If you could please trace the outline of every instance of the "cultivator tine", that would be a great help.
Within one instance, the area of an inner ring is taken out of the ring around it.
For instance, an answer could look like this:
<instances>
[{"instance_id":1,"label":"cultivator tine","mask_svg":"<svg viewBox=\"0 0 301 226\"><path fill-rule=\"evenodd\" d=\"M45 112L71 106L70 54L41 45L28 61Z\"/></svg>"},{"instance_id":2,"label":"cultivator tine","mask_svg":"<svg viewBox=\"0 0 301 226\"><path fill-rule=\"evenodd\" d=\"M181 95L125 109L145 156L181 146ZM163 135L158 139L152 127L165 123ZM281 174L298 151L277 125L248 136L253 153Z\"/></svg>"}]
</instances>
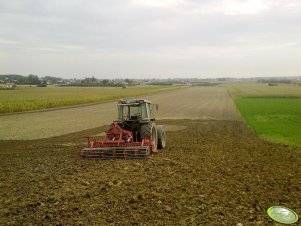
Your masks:
<instances>
[{"instance_id":1,"label":"cultivator tine","mask_svg":"<svg viewBox=\"0 0 301 226\"><path fill-rule=\"evenodd\" d=\"M143 159L148 158L149 152L149 147L145 146L147 147L113 147L93 148L85 148L81 151L81 155L83 158L94 159L92 158L99 159Z\"/></svg>"}]
</instances>

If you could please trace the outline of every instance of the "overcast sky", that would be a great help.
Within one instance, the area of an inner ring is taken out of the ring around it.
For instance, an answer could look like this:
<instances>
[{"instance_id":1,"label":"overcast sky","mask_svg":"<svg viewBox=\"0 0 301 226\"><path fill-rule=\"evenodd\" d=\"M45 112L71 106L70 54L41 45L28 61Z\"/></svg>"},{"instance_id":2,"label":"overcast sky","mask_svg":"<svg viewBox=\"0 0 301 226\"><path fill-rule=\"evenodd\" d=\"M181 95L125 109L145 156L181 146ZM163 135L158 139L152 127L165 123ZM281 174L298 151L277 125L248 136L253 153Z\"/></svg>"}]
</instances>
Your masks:
<instances>
[{"instance_id":1,"label":"overcast sky","mask_svg":"<svg viewBox=\"0 0 301 226\"><path fill-rule=\"evenodd\" d=\"M88 0L0 0L0 74L9 74L13 73L25 75L31 74L57 76L68 78L81 78L92 76L99 78L142 78L195 77L203 78L218 77L286 76L301 75L301 1L297 0Z\"/></svg>"}]
</instances>

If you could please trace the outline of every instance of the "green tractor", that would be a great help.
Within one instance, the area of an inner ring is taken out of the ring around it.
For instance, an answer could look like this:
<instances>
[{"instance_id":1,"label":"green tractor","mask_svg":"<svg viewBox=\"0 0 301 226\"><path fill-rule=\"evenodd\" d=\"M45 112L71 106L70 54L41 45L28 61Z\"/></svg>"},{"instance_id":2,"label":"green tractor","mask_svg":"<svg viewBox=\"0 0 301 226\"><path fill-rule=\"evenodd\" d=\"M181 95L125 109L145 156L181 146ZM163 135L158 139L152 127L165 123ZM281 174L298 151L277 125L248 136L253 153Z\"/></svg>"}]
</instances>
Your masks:
<instances>
[{"instance_id":1,"label":"green tractor","mask_svg":"<svg viewBox=\"0 0 301 226\"><path fill-rule=\"evenodd\" d=\"M84 158L116 159L120 158L125 159L132 159L147 158L151 153L156 152L160 149L164 149L166 145L166 140L164 128L162 125L155 125L155 119L151 113L155 107L158 111L158 105L154 105L150 101L141 99L136 99L132 100L122 100L118 102L118 120L112 123L103 141L92 140L88 137L88 146L81 151L81 156Z\"/></svg>"}]
</instances>

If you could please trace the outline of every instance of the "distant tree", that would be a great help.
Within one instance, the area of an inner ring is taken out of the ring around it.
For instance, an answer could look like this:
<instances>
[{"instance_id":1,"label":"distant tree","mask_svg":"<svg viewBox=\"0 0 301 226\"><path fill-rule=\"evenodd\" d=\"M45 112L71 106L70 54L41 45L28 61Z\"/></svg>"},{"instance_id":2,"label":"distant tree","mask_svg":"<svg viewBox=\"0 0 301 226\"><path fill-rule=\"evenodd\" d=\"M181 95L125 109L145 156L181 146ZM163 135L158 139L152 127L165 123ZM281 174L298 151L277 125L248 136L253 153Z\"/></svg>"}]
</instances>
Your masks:
<instances>
[{"instance_id":1,"label":"distant tree","mask_svg":"<svg viewBox=\"0 0 301 226\"><path fill-rule=\"evenodd\" d=\"M48 76L44 76L46 77L41 78L43 82L44 81L49 82L53 84L58 84L60 80L61 82L62 78L58 77Z\"/></svg>"},{"instance_id":2,"label":"distant tree","mask_svg":"<svg viewBox=\"0 0 301 226\"><path fill-rule=\"evenodd\" d=\"M4 81L2 82L7 81L13 81L18 84L26 84L25 82L27 79L27 77L21 75L9 74L7 75L0 75L0 80Z\"/></svg>"},{"instance_id":3,"label":"distant tree","mask_svg":"<svg viewBox=\"0 0 301 226\"><path fill-rule=\"evenodd\" d=\"M128 84L131 84L133 82L131 80L127 78L128 79L123 80Z\"/></svg>"},{"instance_id":4,"label":"distant tree","mask_svg":"<svg viewBox=\"0 0 301 226\"><path fill-rule=\"evenodd\" d=\"M83 81L83 83L88 84L90 84L96 81L97 80L93 77L89 78L91 77L86 77Z\"/></svg>"},{"instance_id":5,"label":"distant tree","mask_svg":"<svg viewBox=\"0 0 301 226\"><path fill-rule=\"evenodd\" d=\"M135 81L131 79L128 79L128 78L123 81L126 83L127 83L127 85L131 86L135 85Z\"/></svg>"},{"instance_id":6,"label":"distant tree","mask_svg":"<svg viewBox=\"0 0 301 226\"><path fill-rule=\"evenodd\" d=\"M108 85L110 81L108 79L104 79L103 81L102 79L102 84L104 85Z\"/></svg>"},{"instance_id":7,"label":"distant tree","mask_svg":"<svg viewBox=\"0 0 301 226\"><path fill-rule=\"evenodd\" d=\"M21 85L27 84L27 77L25 76L23 76L19 78L16 83L18 84L22 84Z\"/></svg>"},{"instance_id":8,"label":"distant tree","mask_svg":"<svg viewBox=\"0 0 301 226\"><path fill-rule=\"evenodd\" d=\"M47 87L47 83L48 82L44 81L39 84L37 84L37 87Z\"/></svg>"},{"instance_id":9,"label":"distant tree","mask_svg":"<svg viewBox=\"0 0 301 226\"><path fill-rule=\"evenodd\" d=\"M32 85L37 85L41 83L41 82L38 76L37 75L33 75L31 74L27 76L27 84Z\"/></svg>"}]
</instances>

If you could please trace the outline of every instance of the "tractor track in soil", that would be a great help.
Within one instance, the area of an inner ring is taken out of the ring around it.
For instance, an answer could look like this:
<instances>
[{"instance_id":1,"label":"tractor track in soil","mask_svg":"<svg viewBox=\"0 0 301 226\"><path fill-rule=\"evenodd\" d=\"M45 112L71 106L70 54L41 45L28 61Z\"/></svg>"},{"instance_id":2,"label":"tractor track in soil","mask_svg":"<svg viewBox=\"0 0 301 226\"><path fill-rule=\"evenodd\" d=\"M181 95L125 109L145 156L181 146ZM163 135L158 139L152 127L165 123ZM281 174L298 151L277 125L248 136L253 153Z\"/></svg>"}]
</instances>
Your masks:
<instances>
[{"instance_id":1,"label":"tractor track in soil","mask_svg":"<svg viewBox=\"0 0 301 226\"><path fill-rule=\"evenodd\" d=\"M263 141L253 134L242 121L232 120L164 120L157 122L171 127L183 128L167 131L167 150L151 156L149 160L117 160L113 161L83 160L79 158L79 151L84 145L82 137L89 134L97 134L105 130L107 126L100 127L57 137L30 141L0 141L0 164L1 168L0 181L0 225L138 225L142 224L151 225L235 225L239 223L246 225L272 225L266 214L266 209L272 205L286 205L301 214L301 149Z\"/></svg>"}]
</instances>

